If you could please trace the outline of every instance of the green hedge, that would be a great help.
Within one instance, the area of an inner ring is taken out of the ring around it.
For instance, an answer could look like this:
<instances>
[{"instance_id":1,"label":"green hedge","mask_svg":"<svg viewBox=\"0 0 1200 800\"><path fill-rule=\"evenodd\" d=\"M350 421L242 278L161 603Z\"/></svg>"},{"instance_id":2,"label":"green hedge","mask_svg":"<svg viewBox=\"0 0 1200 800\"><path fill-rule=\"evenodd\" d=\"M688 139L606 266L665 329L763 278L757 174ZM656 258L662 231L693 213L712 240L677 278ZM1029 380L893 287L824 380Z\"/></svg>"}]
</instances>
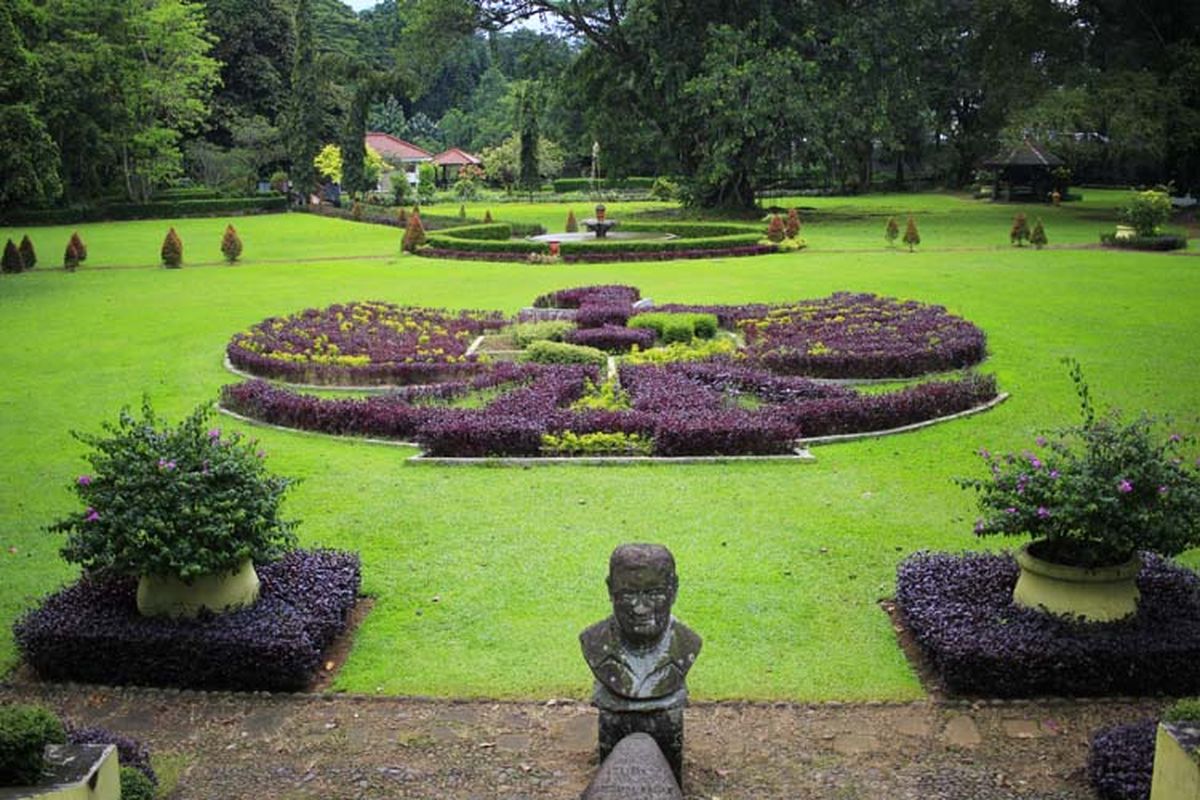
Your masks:
<instances>
[{"instance_id":1,"label":"green hedge","mask_svg":"<svg viewBox=\"0 0 1200 800\"><path fill-rule=\"evenodd\" d=\"M760 225L717 222L700 222L678 221L646 222L632 221L621 221L615 230L638 231L659 231L683 238L707 238L724 236L756 234L760 239L766 235L766 225Z\"/></svg>"},{"instance_id":2,"label":"green hedge","mask_svg":"<svg viewBox=\"0 0 1200 800\"><path fill-rule=\"evenodd\" d=\"M114 203L101 206L29 211L15 211L5 216L3 222L11 224L46 225L65 225L91 221L172 218L195 216L216 216L240 213L260 213L286 211L288 206L287 198L276 195L258 197L219 199L186 199L141 203Z\"/></svg>"},{"instance_id":3,"label":"green hedge","mask_svg":"<svg viewBox=\"0 0 1200 800\"><path fill-rule=\"evenodd\" d=\"M601 179L594 182L587 178L563 178L552 180L553 191L558 194L578 192L587 192L593 190L616 190L625 189L644 190L648 191L653 185L656 179L655 177L628 177L615 179Z\"/></svg>"},{"instance_id":4,"label":"green hedge","mask_svg":"<svg viewBox=\"0 0 1200 800\"><path fill-rule=\"evenodd\" d=\"M483 240L463 238L440 232L432 232L427 234L426 243L429 247L436 249L463 252L492 253L511 253L524 254L549 252L548 245L543 242L528 241L523 239L501 241L497 240Z\"/></svg>"},{"instance_id":5,"label":"green hedge","mask_svg":"<svg viewBox=\"0 0 1200 800\"><path fill-rule=\"evenodd\" d=\"M560 252L565 255L574 255L587 253L618 252L640 253L685 251L690 250L718 250L758 244L763 237L761 233L746 233L737 235L715 236L699 238L682 238L663 240L626 240L571 242L560 242Z\"/></svg>"},{"instance_id":6,"label":"green hedge","mask_svg":"<svg viewBox=\"0 0 1200 800\"><path fill-rule=\"evenodd\" d=\"M550 341L561 342L568 331L574 330L576 326L573 322L565 320L548 320L546 321L516 324L512 329L513 338L517 346L523 349L538 341Z\"/></svg>"},{"instance_id":7,"label":"green hedge","mask_svg":"<svg viewBox=\"0 0 1200 800\"><path fill-rule=\"evenodd\" d=\"M548 364L594 364L603 366L607 364L607 355L599 349L588 347L544 340L532 342L525 351L526 360L537 363Z\"/></svg>"},{"instance_id":8,"label":"green hedge","mask_svg":"<svg viewBox=\"0 0 1200 800\"><path fill-rule=\"evenodd\" d=\"M665 342L690 342L692 338L713 339L718 331L718 320L715 314L684 312L650 312L631 317L626 326L634 328L648 328L654 330L657 337Z\"/></svg>"},{"instance_id":9,"label":"green hedge","mask_svg":"<svg viewBox=\"0 0 1200 800\"><path fill-rule=\"evenodd\" d=\"M155 201L192 199L190 200L211 199L218 199L224 196L219 192L210 188L202 187L179 187L162 190L156 193L154 197Z\"/></svg>"},{"instance_id":10,"label":"green hedge","mask_svg":"<svg viewBox=\"0 0 1200 800\"><path fill-rule=\"evenodd\" d=\"M460 239L499 241L506 241L512 238L512 226L507 223L490 223L486 224L469 225L450 228L441 231L439 235Z\"/></svg>"}]
</instances>

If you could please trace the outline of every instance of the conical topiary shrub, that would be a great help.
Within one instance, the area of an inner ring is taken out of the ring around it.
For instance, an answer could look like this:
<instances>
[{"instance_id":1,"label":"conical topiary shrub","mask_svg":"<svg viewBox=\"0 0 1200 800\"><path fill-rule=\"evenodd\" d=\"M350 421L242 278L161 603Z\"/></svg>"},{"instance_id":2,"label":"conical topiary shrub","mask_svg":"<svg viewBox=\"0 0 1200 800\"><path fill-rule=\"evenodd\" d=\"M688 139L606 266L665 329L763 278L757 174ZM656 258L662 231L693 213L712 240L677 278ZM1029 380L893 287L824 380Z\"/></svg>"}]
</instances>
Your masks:
<instances>
[{"instance_id":1,"label":"conical topiary shrub","mask_svg":"<svg viewBox=\"0 0 1200 800\"><path fill-rule=\"evenodd\" d=\"M785 237L785 230L783 221L779 214L774 214L771 219L768 225L766 236L768 240L774 243L780 243Z\"/></svg>"},{"instance_id":2,"label":"conical topiary shrub","mask_svg":"<svg viewBox=\"0 0 1200 800\"><path fill-rule=\"evenodd\" d=\"M1024 241L1030 240L1030 229L1026 217L1024 213L1017 213L1014 218L1012 226L1010 230L1010 239L1011 243L1017 246L1023 246Z\"/></svg>"},{"instance_id":3,"label":"conical topiary shrub","mask_svg":"<svg viewBox=\"0 0 1200 800\"><path fill-rule=\"evenodd\" d=\"M86 261L88 257L88 253L86 245L77 231L72 233L71 239L71 243L73 243L80 263Z\"/></svg>"},{"instance_id":4,"label":"conical topiary shrub","mask_svg":"<svg viewBox=\"0 0 1200 800\"><path fill-rule=\"evenodd\" d=\"M171 227L168 232L163 242L161 250L161 259L164 265L168 268L177 268L181 267L183 258L183 248L182 241L173 227Z\"/></svg>"},{"instance_id":5,"label":"conical topiary shrub","mask_svg":"<svg viewBox=\"0 0 1200 800\"><path fill-rule=\"evenodd\" d=\"M1049 242L1044 229L1042 220L1039 218L1036 223L1030 236L1030 242L1039 250Z\"/></svg>"},{"instance_id":6,"label":"conical topiary shrub","mask_svg":"<svg viewBox=\"0 0 1200 800\"><path fill-rule=\"evenodd\" d=\"M467 219L467 215L464 204L460 204L460 208L458 213L459 219L463 220Z\"/></svg>"},{"instance_id":7,"label":"conical topiary shrub","mask_svg":"<svg viewBox=\"0 0 1200 800\"><path fill-rule=\"evenodd\" d=\"M243 249L243 245L237 232L233 225L229 224L225 230L221 244L221 251L228 263L233 265L240 257Z\"/></svg>"},{"instance_id":8,"label":"conical topiary shrub","mask_svg":"<svg viewBox=\"0 0 1200 800\"><path fill-rule=\"evenodd\" d=\"M489 224L493 223L493 219L491 214L490 209L485 211L484 219L484 223Z\"/></svg>"},{"instance_id":9,"label":"conical topiary shrub","mask_svg":"<svg viewBox=\"0 0 1200 800\"><path fill-rule=\"evenodd\" d=\"M402 250L409 252L415 252L417 248L424 244L426 240L425 232L418 213L415 210L410 216L404 237L402 243Z\"/></svg>"},{"instance_id":10,"label":"conical topiary shrub","mask_svg":"<svg viewBox=\"0 0 1200 800\"><path fill-rule=\"evenodd\" d=\"M889 218L885 230L885 239L889 245L894 247L896 239L899 237L899 226L895 216Z\"/></svg>"},{"instance_id":11,"label":"conical topiary shrub","mask_svg":"<svg viewBox=\"0 0 1200 800\"><path fill-rule=\"evenodd\" d=\"M396 220L399 227L406 228L408 220L408 213L406 209L400 206L396 214Z\"/></svg>"},{"instance_id":12,"label":"conical topiary shrub","mask_svg":"<svg viewBox=\"0 0 1200 800\"><path fill-rule=\"evenodd\" d=\"M577 219L574 214L573 210L569 210L565 228L565 232L571 233L575 233L579 231Z\"/></svg>"},{"instance_id":13,"label":"conical topiary shrub","mask_svg":"<svg viewBox=\"0 0 1200 800\"><path fill-rule=\"evenodd\" d=\"M785 233L787 238L794 239L798 237L801 227L801 221L797 209L793 207L789 209L785 223Z\"/></svg>"},{"instance_id":14,"label":"conical topiary shrub","mask_svg":"<svg viewBox=\"0 0 1200 800\"><path fill-rule=\"evenodd\" d=\"M365 213L362 203L356 199L351 206L351 217L356 221L362 221L364 217Z\"/></svg>"},{"instance_id":15,"label":"conical topiary shrub","mask_svg":"<svg viewBox=\"0 0 1200 800\"><path fill-rule=\"evenodd\" d=\"M77 242L77 237L72 236L69 240L65 250L63 263L64 269L70 272L74 272L79 265L81 260L78 249Z\"/></svg>"},{"instance_id":16,"label":"conical topiary shrub","mask_svg":"<svg viewBox=\"0 0 1200 800\"><path fill-rule=\"evenodd\" d=\"M920 245L921 239L914 217L911 214L908 218L905 232L902 240L909 248L911 253L916 245Z\"/></svg>"},{"instance_id":17,"label":"conical topiary shrub","mask_svg":"<svg viewBox=\"0 0 1200 800\"><path fill-rule=\"evenodd\" d=\"M20 253L19 249L12 239L8 239L4 249L2 257L0 257L0 269L5 273L18 273L24 271L24 263Z\"/></svg>"},{"instance_id":18,"label":"conical topiary shrub","mask_svg":"<svg viewBox=\"0 0 1200 800\"><path fill-rule=\"evenodd\" d=\"M22 239L18 248L22 258L25 270L31 270L36 266L37 260L36 252L33 244L29 236L25 235Z\"/></svg>"}]
</instances>

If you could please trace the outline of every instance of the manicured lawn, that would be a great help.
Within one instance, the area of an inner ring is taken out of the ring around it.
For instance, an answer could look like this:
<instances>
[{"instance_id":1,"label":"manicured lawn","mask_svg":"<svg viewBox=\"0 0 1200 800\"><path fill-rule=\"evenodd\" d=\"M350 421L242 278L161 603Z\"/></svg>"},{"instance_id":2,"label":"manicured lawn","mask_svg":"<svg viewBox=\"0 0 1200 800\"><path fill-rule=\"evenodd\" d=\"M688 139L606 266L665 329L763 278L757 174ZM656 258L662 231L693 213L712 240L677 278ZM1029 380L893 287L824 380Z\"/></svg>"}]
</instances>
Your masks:
<instances>
[{"instance_id":1,"label":"manicured lawn","mask_svg":"<svg viewBox=\"0 0 1200 800\"><path fill-rule=\"evenodd\" d=\"M876 601L893 591L895 564L919 549L975 549L972 498L950 479L980 470L975 448L1022 448L1040 428L1074 421L1076 402L1060 358L1079 358L1100 403L1173 413L1181 430L1200 433L1194 405L1200 386L1193 355L1200 347L1200 261L1193 257L1074 249L1035 251L1006 245L1012 209L933 195L840 202L847 217L912 204L928 244L914 255L883 248L883 216L808 223L809 252L760 258L587 266L535 266L437 261L397 255L398 230L295 215L236 219L246 247L245 264L170 271L154 268L166 221L81 226L92 257L76 275L45 269L0 279L0 362L6 367L0 393L0 671L16 661L8 625L22 609L75 574L57 555L60 538L41 529L73 504L67 484L87 467L69 429L92 430L147 392L160 410L175 419L233 379L222 367L222 350L230 334L268 316L355 298L514 311L545 290L596 282L634 283L656 301L735 302L798 299L847 288L943 303L987 331L992 355L985 365L1014 397L995 411L905 436L819 448L815 464L502 469L405 467L406 449L242 426L261 440L275 470L305 478L286 504L306 544L354 548L363 552L365 589L378 599L337 686L348 691L459 696L584 697L591 685L575 639L581 628L608 613L603 582L608 552L621 541L660 541L674 550L683 581L676 612L706 639L689 685L697 698L901 699L921 694ZM1073 231L1084 244L1109 227L1098 204L1046 209L1048 233ZM226 220L175 221L186 248L217 245ZM44 265L58 262L70 228L34 231ZM566 206L492 207L497 220L512 210L565 220ZM341 259L288 264L288 258ZM1184 559L1200 566L1200 551Z\"/></svg>"}]
</instances>

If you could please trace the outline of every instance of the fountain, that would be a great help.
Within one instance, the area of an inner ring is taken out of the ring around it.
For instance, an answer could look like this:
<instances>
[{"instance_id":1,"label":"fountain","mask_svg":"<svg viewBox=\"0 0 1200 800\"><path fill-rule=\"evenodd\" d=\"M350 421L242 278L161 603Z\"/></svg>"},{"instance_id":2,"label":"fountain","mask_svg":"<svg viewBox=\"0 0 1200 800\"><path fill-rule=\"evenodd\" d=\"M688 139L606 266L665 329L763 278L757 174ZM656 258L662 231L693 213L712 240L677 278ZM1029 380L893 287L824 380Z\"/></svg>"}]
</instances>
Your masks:
<instances>
[{"instance_id":1,"label":"fountain","mask_svg":"<svg viewBox=\"0 0 1200 800\"><path fill-rule=\"evenodd\" d=\"M609 230L616 227L619 223L615 220L610 220L606 219L606 208L604 204L600 203L595 208L595 218L584 219L582 222L587 229L595 234L595 238L600 239L606 238Z\"/></svg>"},{"instance_id":2,"label":"fountain","mask_svg":"<svg viewBox=\"0 0 1200 800\"><path fill-rule=\"evenodd\" d=\"M642 230L626 231L612 231L618 226L618 221L607 217L605 205L601 203L595 207L595 217L581 220L581 224L587 228L586 232L558 233L551 233L527 237L532 241L546 242L550 244L552 255L557 248L557 244L563 242L589 242L601 240L608 241L615 239L626 240L663 240L675 238L675 236L661 231L646 231Z\"/></svg>"}]
</instances>

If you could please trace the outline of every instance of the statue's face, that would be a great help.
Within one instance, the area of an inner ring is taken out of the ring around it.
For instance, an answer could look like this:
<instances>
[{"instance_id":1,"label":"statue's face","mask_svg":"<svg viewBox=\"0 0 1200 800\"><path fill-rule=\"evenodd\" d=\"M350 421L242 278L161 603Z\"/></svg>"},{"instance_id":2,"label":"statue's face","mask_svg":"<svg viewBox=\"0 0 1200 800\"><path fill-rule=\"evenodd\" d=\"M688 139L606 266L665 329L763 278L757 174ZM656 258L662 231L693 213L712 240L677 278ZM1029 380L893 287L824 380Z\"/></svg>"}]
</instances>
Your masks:
<instances>
[{"instance_id":1,"label":"statue's face","mask_svg":"<svg viewBox=\"0 0 1200 800\"><path fill-rule=\"evenodd\" d=\"M670 621L670 613L675 594L668 574L651 566L637 569L622 569L609 576L609 589L615 618L624 640L639 647L656 643L664 634Z\"/></svg>"}]
</instances>

